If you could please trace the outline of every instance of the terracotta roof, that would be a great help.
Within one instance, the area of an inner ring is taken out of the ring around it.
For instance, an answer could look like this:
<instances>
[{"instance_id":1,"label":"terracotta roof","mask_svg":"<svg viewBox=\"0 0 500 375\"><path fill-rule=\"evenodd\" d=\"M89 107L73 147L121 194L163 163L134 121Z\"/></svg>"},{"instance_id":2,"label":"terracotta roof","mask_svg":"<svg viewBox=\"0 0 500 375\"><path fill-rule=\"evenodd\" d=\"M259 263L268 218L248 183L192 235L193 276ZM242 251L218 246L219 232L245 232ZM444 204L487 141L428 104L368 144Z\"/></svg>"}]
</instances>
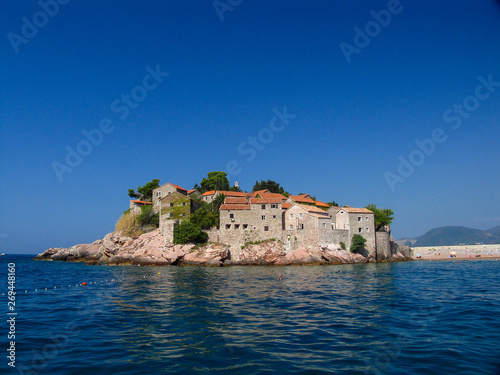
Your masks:
<instances>
[{"instance_id":1,"label":"terracotta roof","mask_svg":"<svg viewBox=\"0 0 500 375\"><path fill-rule=\"evenodd\" d=\"M198 189L190 189L192 190L188 190L187 193L190 194L197 190Z\"/></svg>"},{"instance_id":2,"label":"terracotta roof","mask_svg":"<svg viewBox=\"0 0 500 375\"><path fill-rule=\"evenodd\" d=\"M243 192L227 191L216 191L220 194L222 194L226 196L239 197L246 197L247 195L248 194Z\"/></svg>"},{"instance_id":3,"label":"terracotta roof","mask_svg":"<svg viewBox=\"0 0 500 375\"><path fill-rule=\"evenodd\" d=\"M213 191L208 191L202 194L203 196L207 196L215 194L215 190L211 190Z\"/></svg>"},{"instance_id":4,"label":"terracotta roof","mask_svg":"<svg viewBox=\"0 0 500 375\"><path fill-rule=\"evenodd\" d=\"M222 204L220 208L220 210L250 210L250 206L247 204Z\"/></svg>"},{"instance_id":5,"label":"terracotta roof","mask_svg":"<svg viewBox=\"0 0 500 375\"><path fill-rule=\"evenodd\" d=\"M226 197L224 203L227 204L245 204L246 202L246 198L244 197Z\"/></svg>"},{"instance_id":6,"label":"terracotta roof","mask_svg":"<svg viewBox=\"0 0 500 375\"><path fill-rule=\"evenodd\" d=\"M328 208L331 206L323 202L319 201L315 201L316 206L320 207L324 207Z\"/></svg>"},{"instance_id":7,"label":"terracotta roof","mask_svg":"<svg viewBox=\"0 0 500 375\"><path fill-rule=\"evenodd\" d=\"M282 209L287 209L291 207L292 205L291 203L285 202L283 203L282 204Z\"/></svg>"},{"instance_id":8,"label":"terracotta roof","mask_svg":"<svg viewBox=\"0 0 500 375\"><path fill-rule=\"evenodd\" d=\"M303 208L309 212L314 212L321 213L327 215L327 213L323 210L317 207L313 206L298 204L299 207Z\"/></svg>"},{"instance_id":9,"label":"terracotta roof","mask_svg":"<svg viewBox=\"0 0 500 375\"><path fill-rule=\"evenodd\" d=\"M296 202L305 203L315 204L315 201L310 198L308 198L304 197L308 194L302 194L304 195L293 196L295 195L290 195L289 198Z\"/></svg>"},{"instance_id":10,"label":"terracotta roof","mask_svg":"<svg viewBox=\"0 0 500 375\"><path fill-rule=\"evenodd\" d=\"M351 207L347 206L349 207L343 207L339 209L344 210L349 213L362 213L373 214L373 212L365 208L355 208Z\"/></svg>"},{"instance_id":11,"label":"terracotta roof","mask_svg":"<svg viewBox=\"0 0 500 375\"><path fill-rule=\"evenodd\" d=\"M279 193L260 193L261 198L279 198L283 200L287 200L288 198L283 195Z\"/></svg>"},{"instance_id":12,"label":"terracotta roof","mask_svg":"<svg viewBox=\"0 0 500 375\"><path fill-rule=\"evenodd\" d=\"M280 198L250 198L250 204L280 204L282 203L282 199Z\"/></svg>"},{"instance_id":13,"label":"terracotta roof","mask_svg":"<svg viewBox=\"0 0 500 375\"><path fill-rule=\"evenodd\" d=\"M139 200L131 200L131 202L145 204L152 204L152 202L148 202Z\"/></svg>"}]
</instances>

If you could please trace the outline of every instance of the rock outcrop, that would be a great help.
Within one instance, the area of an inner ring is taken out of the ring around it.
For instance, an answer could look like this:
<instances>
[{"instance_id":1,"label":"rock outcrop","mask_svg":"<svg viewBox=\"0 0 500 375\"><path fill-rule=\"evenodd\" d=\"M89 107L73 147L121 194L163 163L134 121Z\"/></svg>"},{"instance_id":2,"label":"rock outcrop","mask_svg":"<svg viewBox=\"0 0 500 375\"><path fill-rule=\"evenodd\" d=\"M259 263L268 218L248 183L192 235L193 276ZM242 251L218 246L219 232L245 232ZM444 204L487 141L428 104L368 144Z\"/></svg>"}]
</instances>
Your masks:
<instances>
[{"instance_id":1,"label":"rock outcrop","mask_svg":"<svg viewBox=\"0 0 500 375\"><path fill-rule=\"evenodd\" d=\"M51 248L36 256L35 260L82 261L92 264L125 265L190 265L213 266L244 265L317 265L355 263L366 263L374 260L361 253L352 253L335 245L300 247L292 251L287 251L281 241L266 241L256 244L251 244L232 252L230 246L212 243L201 246L187 245L176 245L170 246L164 245L164 240L159 230L155 230L136 237L128 237L119 232L114 232L107 235L101 240L95 241L91 244L81 244L68 248ZM390 255L384 256L383 261L397 261L411 259L407 248L401 249L394 242L390 241Z\"/></svg>"}]
</instances>

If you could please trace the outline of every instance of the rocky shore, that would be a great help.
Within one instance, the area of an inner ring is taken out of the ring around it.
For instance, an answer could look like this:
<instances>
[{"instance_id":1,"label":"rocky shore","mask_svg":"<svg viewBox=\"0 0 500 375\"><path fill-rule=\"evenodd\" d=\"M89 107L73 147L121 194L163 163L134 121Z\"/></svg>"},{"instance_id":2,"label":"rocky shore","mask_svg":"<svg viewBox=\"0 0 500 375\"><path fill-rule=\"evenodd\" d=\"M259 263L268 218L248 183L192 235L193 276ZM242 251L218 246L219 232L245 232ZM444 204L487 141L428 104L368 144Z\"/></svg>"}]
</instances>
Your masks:
<instances>
[{"instance_id":1,"label":"rocky shore","mask_svg":"<svg viewBox=\"0 0 500 375\"><path fill-rule=\"evenodd\" d=\"M293 251L287 253L281 241L270 241L248 245L240 249L233 249L229 246L214 243L210 243L202 246L188 245L180 245L166 246L158 229L133 238L125 236L120 232L109 233L102 240L98 240L90 244L81 244L68 248L51 248L36 256L34 260L46 260L84 262L90 265L106 264L111 265L187 265L217 266L242 265L309 265L366 263L378 261L371 257L341 249L331 245L327 246L316 246L300 247ZM383 261L398 261L411 260L411 256L400 251L396 251Z\"/></svg>"}]
</instances>

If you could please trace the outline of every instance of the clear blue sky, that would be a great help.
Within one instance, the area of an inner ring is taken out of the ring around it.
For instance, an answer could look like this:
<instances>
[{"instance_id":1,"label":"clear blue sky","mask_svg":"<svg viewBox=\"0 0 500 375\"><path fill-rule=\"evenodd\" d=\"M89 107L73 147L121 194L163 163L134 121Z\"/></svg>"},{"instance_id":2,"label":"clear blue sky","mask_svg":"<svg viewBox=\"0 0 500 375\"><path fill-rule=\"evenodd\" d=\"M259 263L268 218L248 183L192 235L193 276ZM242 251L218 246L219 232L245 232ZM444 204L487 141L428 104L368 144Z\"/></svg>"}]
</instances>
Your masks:
<instances>
[{"instance_id":1,"label":"clear blue sky","mask_svg":"<svg viewBox=\"0 0 500 375\"><path fill-rule=\"evenodd\" d=\"M306 192L322 200L357 206L372 203L395 210L394 237L415 237L436 226L461 225L485 229L500 225L499 172L500 86L479 87L478 76L500 83L500 2L492 0L394 1L249 1L219 2L219 15L211 1L61 1L57 9L50 0L45 12L37 1L3 2L0 9L1 24L0 159L1 166L0 251L7 253L34 253L53 247L92 242L113 230L117 219L130 203L127 191L155 178L190 188L212 170L227 170L230 160L239 163L240 173L229 178L248 191L258 179L274 179L292 194ZM78 149L85 154L77 166L57 177L53 163L66 164L67 148ZM83 132L98 128L103 120L107 131L90 152ZM419 152L415 141L429 138L443 130L427 156ZM273 109L284 111L297 116L284 125L278 120L270 131ZM400 156L407 160L411 155L417 165L413 171L399 175ZM264 139L251 162L247 137L260 137ZM145 77L158 67L169 76ZM358 36L355 28L371 34L369 42ZM340 45L358 49L347 58ZM383 12L377 25L372 13L389 9L394 13ZM387 171L398 178L391 188L387 180ZM123 105L122 94L135 96ZM457 104L470 109L459 114Z\"/></svg>"}]
</instances>

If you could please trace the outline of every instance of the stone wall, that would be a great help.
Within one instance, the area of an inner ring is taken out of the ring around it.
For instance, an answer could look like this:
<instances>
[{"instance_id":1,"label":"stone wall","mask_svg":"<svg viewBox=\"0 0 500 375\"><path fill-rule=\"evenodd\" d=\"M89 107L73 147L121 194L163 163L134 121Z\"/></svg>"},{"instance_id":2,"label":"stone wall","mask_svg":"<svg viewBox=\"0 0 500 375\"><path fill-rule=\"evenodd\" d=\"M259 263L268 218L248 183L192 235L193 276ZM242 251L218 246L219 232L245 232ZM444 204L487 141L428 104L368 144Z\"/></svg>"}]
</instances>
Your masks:
<instances>
[{"instance_id":1,"label":"stone wall","mask_svg":"<svg viewBox=\"0 0 500 375\"><path fill-rule=\"evenodd\" d=\"M376 234L376 253L377 251L376 259L379 260L385 260L390 258L392 254L391 242L390 239L390 234L389 232L381 231L377 231Z\"/></svg>"},{"instance_id":2,"label":"stone wall","mask_svg":"<svg viewBox=\"0 0 500 375\"><path fill-rule=\"evenodd\" d=\"M442 246L420 247L412 247L411 250L412 257L414 257L418 254L427 255L449 255L451 251L455 251L459 255L465 255L463 256L471 255L473 258L475 255L490 256L500 256L500 244L490 244L488 245L474 245L452 246Z\"/></svg>"}]
</instances>

